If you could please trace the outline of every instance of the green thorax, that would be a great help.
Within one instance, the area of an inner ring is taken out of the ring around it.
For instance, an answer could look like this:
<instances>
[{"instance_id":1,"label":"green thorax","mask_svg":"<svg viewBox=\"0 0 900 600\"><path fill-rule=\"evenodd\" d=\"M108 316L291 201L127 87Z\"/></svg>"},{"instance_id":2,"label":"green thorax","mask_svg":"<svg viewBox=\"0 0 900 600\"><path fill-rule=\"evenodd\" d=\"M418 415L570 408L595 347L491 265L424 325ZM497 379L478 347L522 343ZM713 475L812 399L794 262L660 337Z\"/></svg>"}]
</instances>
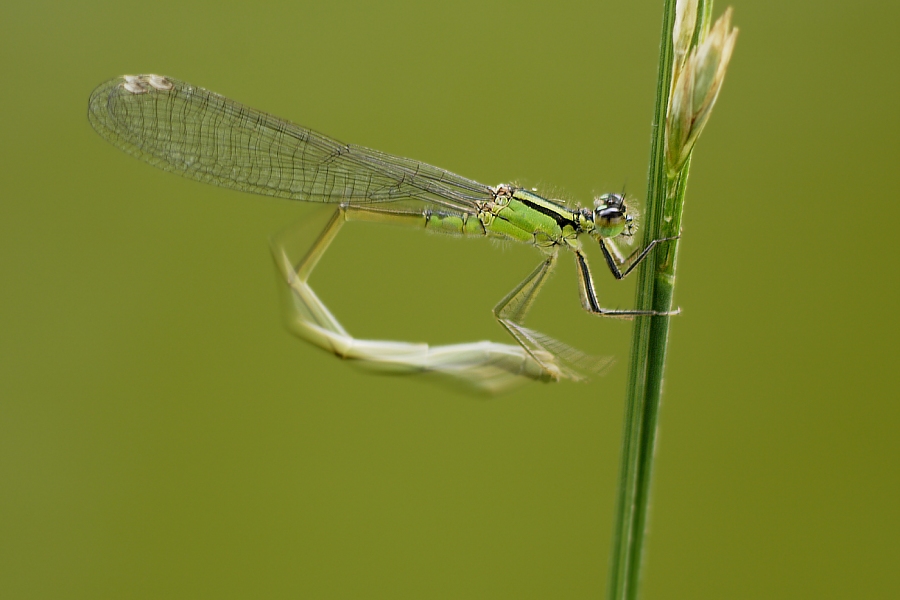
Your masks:
<instances>
[{"instance_id":1,"label":"green thorax","mask_svg":"<svg viewBox=\"0 0 900 600\"><path fill-rule=\"evenodd\" d=\"M560 244L575 246L577 235L583 231L584 218L582 214L557 202L546 199L532 192L519 188L502 185L497 187L494 199L483 206L479 213L479 217L484 226L487 235L515 240L536 245L540 247L548 247Z\"/></svg>"}]
</instances>

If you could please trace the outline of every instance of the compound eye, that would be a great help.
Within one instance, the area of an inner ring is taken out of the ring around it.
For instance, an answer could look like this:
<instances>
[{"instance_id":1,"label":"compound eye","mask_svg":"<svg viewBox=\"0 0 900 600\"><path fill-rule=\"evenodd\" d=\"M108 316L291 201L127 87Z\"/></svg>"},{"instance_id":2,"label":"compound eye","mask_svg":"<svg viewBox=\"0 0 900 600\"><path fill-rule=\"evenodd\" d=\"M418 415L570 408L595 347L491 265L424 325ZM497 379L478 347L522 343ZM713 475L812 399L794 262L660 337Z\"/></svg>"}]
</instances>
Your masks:
<instances>
[{"instance_id":1,"label":"compound eye","mask_svg":"<svg viewBox=\"0 0 900 600\"><path fill-rule=\"evenodd\" d=\"M600 196L596 199L596 206L616 206L624 209L624 203L625 199L624 195L615 193L607 193Z\"/></svg>"},{"instance_id":2,"label":"compound eye","mask_svg":"<svg viewBox=\"0 0 900 600\"><path fill-rule=\"evenodd\" d=\"M608 206L604 207L598 207L595 213L595 221L602 225L612 224L625 219L625 216L622 210L616 206Z\"/></svg>"},{"instance_id":3,"label":"compound eye","mask_svg":"<svg viewBox=\"0 0 900 600\"><path fill-rule=\"evenodd\" d=\"M625 229L629 219L624 212L623 207L615 205L598 206L595 212L595 222L596 232L602 237L608 238L620 235Z\"/></svg>"}]
</instances>

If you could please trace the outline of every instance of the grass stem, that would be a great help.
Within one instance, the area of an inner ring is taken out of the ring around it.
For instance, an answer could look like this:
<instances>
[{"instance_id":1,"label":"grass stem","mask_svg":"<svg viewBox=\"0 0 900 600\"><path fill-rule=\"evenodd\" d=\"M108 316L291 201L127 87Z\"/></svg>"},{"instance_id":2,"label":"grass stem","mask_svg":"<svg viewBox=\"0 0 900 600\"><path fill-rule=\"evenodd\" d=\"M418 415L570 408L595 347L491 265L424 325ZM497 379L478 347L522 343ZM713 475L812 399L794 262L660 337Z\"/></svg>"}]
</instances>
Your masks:
<instances>
[{"instance_id":1,"label":"grass stem","mask_svg":"<svg viewBox=\"0 0 900 600\"><path fill-rule=\"evenodd\" d=\"M610 566L608 597L612 600L634 600L638 595L650 496L650 488L670 320L669 316L637 317L634 328L628 389L626 402L616 515ZM667 169L666 152L666 120L672 86L674 48L673 37L677 0L665 0L652 133L647 202L644 219L645 241L679 235L690 160L689 156L674 173ZM638 270L637 309L665 312L672 310L678 240L663 244L650 254ZM699 0L695 39L710 26L711 0Z\"/></svg>"}]
</instances>

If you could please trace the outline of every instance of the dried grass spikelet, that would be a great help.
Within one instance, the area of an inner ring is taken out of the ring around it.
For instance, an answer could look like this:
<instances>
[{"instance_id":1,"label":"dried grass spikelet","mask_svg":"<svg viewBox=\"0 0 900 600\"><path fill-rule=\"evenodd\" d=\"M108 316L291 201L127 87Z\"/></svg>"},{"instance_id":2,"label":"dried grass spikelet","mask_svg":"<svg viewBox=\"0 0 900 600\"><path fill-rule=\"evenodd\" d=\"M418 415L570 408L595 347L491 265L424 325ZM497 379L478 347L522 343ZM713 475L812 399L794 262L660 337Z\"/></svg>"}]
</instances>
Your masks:
<instances>
[{"instance_id":1,"label":"dried grass spikelet","mask_svg":"<svg viewBox=\"0 0 900 600\"><path fill-rule=\"evenodd\" d=\"M731 27L732 9L728 9L708 31L700 31L697 44L693 44L697 14L697 0L680 0L677 5L675 24L673 32L674 52L673 77L666 122L666 152L667 170L670 177L674 176L682 167L708 119L722 85L727 67L732 54L738 31Z\"/></svg>"}]
</instances>

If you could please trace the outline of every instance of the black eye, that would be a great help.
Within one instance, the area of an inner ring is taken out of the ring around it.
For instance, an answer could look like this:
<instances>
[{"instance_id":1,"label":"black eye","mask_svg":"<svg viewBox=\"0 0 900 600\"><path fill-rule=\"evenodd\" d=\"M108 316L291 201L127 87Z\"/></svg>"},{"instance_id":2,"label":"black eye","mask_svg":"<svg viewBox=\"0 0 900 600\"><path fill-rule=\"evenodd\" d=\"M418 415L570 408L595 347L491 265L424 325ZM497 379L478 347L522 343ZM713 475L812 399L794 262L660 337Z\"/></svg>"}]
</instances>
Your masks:
<instances>
[{"instance_id":1,"label":"black eye","mask_svg":"<svg viewBox=\"0 0 900 600\"><path fill-rule=\"evenodd\" d=\"M597 218L609 220L614 219L621 218L623 214L621 209L615 206L610 206L603 209L598 209L596 214Z\"/></svg>"},{"instance_id":2,"label":"black eye","mask_svg":"<svg viewBox=\"0 0 900 600\"><path fill-rule=\"evenodd\" d=\"M606 195L604 199L607 206L614 207L624 208L624 196L619 194L612 193Z\"/></svg>"}]
</instances>

